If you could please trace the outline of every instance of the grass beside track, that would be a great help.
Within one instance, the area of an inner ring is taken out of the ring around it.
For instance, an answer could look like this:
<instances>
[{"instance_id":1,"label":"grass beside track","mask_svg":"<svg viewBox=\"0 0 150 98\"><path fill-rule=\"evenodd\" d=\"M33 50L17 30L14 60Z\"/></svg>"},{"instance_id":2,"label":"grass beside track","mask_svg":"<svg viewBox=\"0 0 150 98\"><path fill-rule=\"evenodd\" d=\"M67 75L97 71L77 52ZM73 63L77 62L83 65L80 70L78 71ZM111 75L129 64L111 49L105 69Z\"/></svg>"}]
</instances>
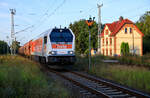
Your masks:
<instances>
[{"instance_id":1,"label":"grass beside track","mask_svg":"<svg viewBox=\"0 0 150 98\"><path fill-rule=\"evenodd\" d=\"M57 81L55 81L46 76L40 71L39 64L27 59L20 56L12 56L8 55L6 56L0 56L0 94L1 98L15 97L16 98L55 98L67 98L69 94L68 94L66 89Z\"/></svg>"},{"instance_id":2,"label":"grass beside track","mask_svg":"<svg viewBox=\"0 0 150 98\"><path fill-rule=\"evenodd\" d=\"M88 57L78 57L77 60L76 65L75 63L74 68L78 69L79 70L85 71L93 75L107 79L112 80L123 85L129 86L129 87L137 89L150 93L150 70L147 68L139 66L132 65L128 66L130 65L113 64L103 63L101 60L105 58L104 56L94 56L96 57L92 57L92 63L89 71L88 68L89 68L88 63Z\"/></svg>"}]
</instances>

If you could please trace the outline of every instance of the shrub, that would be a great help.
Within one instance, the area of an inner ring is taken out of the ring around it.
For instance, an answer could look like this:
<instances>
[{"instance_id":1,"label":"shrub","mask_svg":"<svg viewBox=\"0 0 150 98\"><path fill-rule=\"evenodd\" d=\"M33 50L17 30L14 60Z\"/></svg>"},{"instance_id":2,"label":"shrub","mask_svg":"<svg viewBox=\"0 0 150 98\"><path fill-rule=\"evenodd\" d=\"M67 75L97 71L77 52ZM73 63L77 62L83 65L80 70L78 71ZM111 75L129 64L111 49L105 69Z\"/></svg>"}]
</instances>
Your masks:
<instances>
[{"instance_id":1,"label":"shrub","mask_svg":"<svg viewBox=\"0 0 150 98\"><path fill-rule=\"evenodd\" d=\"M128 43L122 42L121 46L120 50L121 49L120 51L123 56L124 54L124 56L129 54L129 47Z\"/></svg>"}]
</instances>

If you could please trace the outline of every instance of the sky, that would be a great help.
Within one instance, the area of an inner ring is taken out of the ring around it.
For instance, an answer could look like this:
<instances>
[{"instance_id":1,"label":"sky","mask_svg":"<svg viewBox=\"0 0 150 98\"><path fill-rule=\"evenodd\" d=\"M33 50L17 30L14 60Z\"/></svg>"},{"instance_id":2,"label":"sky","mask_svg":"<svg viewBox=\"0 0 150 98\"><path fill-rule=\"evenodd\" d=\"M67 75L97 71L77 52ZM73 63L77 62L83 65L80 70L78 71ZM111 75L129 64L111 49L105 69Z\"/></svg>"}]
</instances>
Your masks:
<instances>
[{"instance_id":1,"label":"sky","mask_svg":"<svg viewBox=\"0 0 150 98\"><path fill-rule=\"evenodd\" d=\"M56 27L64 27L68 27L70 23L75 23L73 22L78 21L81 19L89 19L89 16L94 17L95 17L95 21L98 21L98 11L97 4L103 4L102 8L101 9L101 19L103 24L106 23L110 23L118 20L120 16L122 16L129 19L134 22L138 21L138 20L142 14L143 15L146 11L150 11L150 0L0 0L0 40L4 40L10 44L11 42L10 31L11 33L11 23L10 10L8 9L14 9L16 10L16 14L14 16L14 22L15 32L19 32L20 33L15 34L16 40L22 43L20 44L22 45L29 41L48 29Z\"/></svg>"}]
</instances>

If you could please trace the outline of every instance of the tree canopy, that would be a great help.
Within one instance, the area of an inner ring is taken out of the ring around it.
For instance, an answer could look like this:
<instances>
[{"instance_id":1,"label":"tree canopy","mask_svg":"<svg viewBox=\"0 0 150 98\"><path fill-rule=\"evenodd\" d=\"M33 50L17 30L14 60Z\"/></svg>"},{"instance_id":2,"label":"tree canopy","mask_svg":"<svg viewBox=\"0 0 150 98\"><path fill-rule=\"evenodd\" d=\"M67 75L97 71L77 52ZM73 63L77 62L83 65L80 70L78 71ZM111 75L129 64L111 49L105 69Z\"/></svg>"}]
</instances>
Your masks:
<instances>
[{"instance_id":1,"label":"tree canopy","mask_svg":"<svg viewBox=\"0 0 150 98\"><path fill-rule=\"evenodd\" d=\"M72 22L69 26L75 35L76 37L75 43L76 41L76 45L75 49L76 47L76 52L80 53L81 54L86 54L88 52L89 42L89 29L91 33L91 47L95 49L97 48L97 36L98 32L97 30L98 26L96 22L94 21L93 25L90 30L88 27L88 26L85 21L87 21L83 19L78 21L77 21L72 24Z\"/></svg>"},{"instance_id":2,"label":"tree canopy","mask_svg":"<svg viewBox=\"0 0 150 98\"><path fill-rule=\"evenodd\" d=\"M14 52L15 49L15 53L18 53L18 51L20 47L20 42L17 41L13 41L12 45L11 46Z\"/></svg>"},{"instance_id":3,"label":"tree canopy","mask_svg":"<svg viewBox=\"0 0 150 98\"><path fill-rule=\"evenodd\" d=\"M150 38L150 11L147 11L145 14L140 17L139 21L136 22L137 27L144 33L144 38Z\"/></svg>"},{"instance_id":4,"label":"tree canopy","mask_svg":"<svg viewBox=\"0 0 150 98\"><path fill-rule=\"evenodd\" d=\"M5 41L0 41L0 54L5 54L9 52L10 50L9 46L8 45Z\"/></svg>"},{"instance_id":5,"label":"tree canopy","mask_svg":"<svg viewBox=\"0 0 150 98\"><path fill-rule=\"evenodd\" d=\"M144 54L150 52L150 44L149 46L150 42L150 11L147 11L145 14L140 17L139 21L136 22L137 27L141 30L141 32L145 33L144 34L143 43L143 52Z\"/></svg>"}]
</instances>

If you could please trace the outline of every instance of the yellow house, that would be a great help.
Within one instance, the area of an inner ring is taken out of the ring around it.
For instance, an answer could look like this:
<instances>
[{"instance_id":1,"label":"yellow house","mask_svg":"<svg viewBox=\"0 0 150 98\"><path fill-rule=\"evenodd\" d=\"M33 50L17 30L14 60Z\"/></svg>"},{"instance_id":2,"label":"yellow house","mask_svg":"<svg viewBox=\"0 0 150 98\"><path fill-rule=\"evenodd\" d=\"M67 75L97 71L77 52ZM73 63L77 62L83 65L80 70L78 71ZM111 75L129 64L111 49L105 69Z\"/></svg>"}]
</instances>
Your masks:
<instances>
[{"instance_id":1,"label":"yellow house","mask_svg":"<svg viewBox=\"0 0 150 98\"><path fill-rule=\"evenodd\" d=\"M122 42L125 42L129 44L130 53L134 53L141 56L143 55L143 38L144 34L140 31L134 23L128 19L123 19L123 17L120 17L119 21L116 21L112 23L109 23L105 24L104 30L102 32L100 36L101 36L101 54L108 56L115 56L115 55L119 56L121 55L120 50L121 48L120 47Z\"/></svg>"}]
</instances>

